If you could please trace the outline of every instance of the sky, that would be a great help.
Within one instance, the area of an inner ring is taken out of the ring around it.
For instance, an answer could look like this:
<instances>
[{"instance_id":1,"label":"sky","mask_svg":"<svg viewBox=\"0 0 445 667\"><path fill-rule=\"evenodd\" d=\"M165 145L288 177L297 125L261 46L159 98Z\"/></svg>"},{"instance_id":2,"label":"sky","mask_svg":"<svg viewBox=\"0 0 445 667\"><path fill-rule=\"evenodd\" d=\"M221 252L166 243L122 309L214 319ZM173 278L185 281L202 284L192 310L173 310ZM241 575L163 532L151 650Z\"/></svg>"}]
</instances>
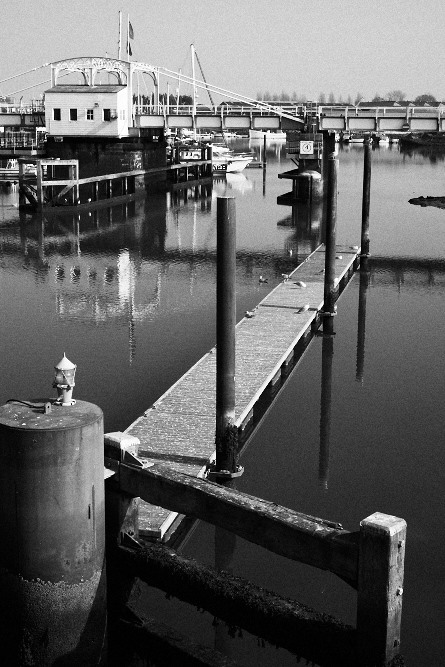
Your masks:
<instances>
[{"instance_id":1,"label":"sky","mask_svg":"<svg viewBox=\"0 0 445 667\"><path fill-rule=\"evenodd\" d=\"M360 96L369 101L377 94L384 96L391 90L401 90L409 100L427 92L440 100L445 100L445 1L436 0L290 0L0 0L0 94L28 100L38 96L48 85L49 67L39 69L29 74L5 81L10 77L54 61L79 56L118 56L119 10L125 30L128 18L133 28L132 59L192 76L190 45L194 45L207 82L254 99L260 93L299 95L313 100L334 93L335 99ZM207 103L206 93L202 90L198 102ZM170 93L175 86L174 80L170 85Z\"/></svg>"}]
</instances>

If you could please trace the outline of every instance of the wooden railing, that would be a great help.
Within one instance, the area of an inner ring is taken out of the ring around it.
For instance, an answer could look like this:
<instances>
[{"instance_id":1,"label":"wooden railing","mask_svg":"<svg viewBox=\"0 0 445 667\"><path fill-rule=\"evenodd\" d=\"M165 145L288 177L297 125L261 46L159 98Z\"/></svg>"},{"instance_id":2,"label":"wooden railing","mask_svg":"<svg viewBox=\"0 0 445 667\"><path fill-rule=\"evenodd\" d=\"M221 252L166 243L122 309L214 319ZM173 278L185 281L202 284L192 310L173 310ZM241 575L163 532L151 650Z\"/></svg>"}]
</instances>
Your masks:
<instances>
[{"instance_id":1,"label":"wooden railing","mask_svg":"<svg viewBox=\"0 0 445 667\"><path fill-rule=\"evenodd\" d=\"M114 473L120 492L126 496L138 497L149 503L211 523L282 556L334 573L357 590L356 665L388 665L399 652L406 532L406 522L402 519L377 512L362 520L358 531L352 532L343 529L341 524L304 514L215 483L177 472L169 468L156 465L146 468L125 461L118 447L112 455L108 446L106 464Z\"/></svg>"}]
</instances>

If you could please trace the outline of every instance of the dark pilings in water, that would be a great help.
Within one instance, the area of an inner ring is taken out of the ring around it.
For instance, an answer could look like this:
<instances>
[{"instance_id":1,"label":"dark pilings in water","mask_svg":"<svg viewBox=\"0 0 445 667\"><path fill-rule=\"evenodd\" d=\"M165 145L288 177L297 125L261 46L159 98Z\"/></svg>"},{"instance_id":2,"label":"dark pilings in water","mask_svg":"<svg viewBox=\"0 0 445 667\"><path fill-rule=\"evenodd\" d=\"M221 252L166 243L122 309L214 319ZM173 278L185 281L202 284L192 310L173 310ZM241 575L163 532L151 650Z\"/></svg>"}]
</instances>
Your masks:
<instances>
[{"instance_id":1,"label":"dark pilings in water","mask_svg":"<svg viewBox=\"0 0 445 667\"><path fill-rule=\"evenodd\" d=\"M370 241L369 236L369 225L370 203L371 170L371 138L366 136L364 144L364 161L363 184L362 215L361 242L361 256L369 256L369 245Z\"/></svg>"},{"instance_id":2,"label":"dark pilings in water","mask_svg":"<svg viewBox=\"0 0 445 667\"><path fill-rule=\"evenodd\" d=\"M223 471L235 472L237 461L237 429L234 425L235 417L235 340L236 306L236 220L235 199L231 197L219 197L217 201L217 348L216 369L216 471Z\"/></svg>"},{"instance_id":3,"label":"dark pilings in water","mask_svg":"<svg viewBox=\"0 0 445 667\"><path fill-rule=\"evenodd\" d=\"M336 229L337 207L337 184L338 160L334 153L330 153L328 158L327 210L325 233L325 271L324 294L324 325L323 329L324 333L332 333L333 325L333 317L335 313L335 300L336 296L335 283Z\"/></svg>"}]
</instances>

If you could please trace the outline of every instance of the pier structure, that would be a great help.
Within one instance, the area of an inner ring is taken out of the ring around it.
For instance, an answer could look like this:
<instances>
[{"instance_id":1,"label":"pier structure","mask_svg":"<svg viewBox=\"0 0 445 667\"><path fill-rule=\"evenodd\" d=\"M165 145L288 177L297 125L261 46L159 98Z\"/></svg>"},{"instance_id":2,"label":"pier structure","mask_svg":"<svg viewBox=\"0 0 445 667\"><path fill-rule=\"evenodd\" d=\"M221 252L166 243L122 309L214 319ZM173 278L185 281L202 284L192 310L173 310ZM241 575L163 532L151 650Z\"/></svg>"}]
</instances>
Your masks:
<instances>
[{"instance_id":1,"label":"pier structure","mask_svg":"<svg viewBox=\"0 0 445 667\"><path fill-rule=\"evenodd\" d=\"M305 346L321 322L324 296L325 248L322 244L298 267L261 301L252 313L247 314L236 326L236 352L235 423L241 436L248 433L254 422L255 412L263 395L274 390L291 369L300 346ZM199 477L205 476L215 456L216 348L213 348L138 419L125 430L125 435L139 438L136 456L147 463L163 463L175 469ZM164 538L178 520L178 515L154 506L143 506L140 517L140 531L145 537ZM336 246L335 289L340 293L359 263L359 250Z\"/></svg>"}]
</instances>

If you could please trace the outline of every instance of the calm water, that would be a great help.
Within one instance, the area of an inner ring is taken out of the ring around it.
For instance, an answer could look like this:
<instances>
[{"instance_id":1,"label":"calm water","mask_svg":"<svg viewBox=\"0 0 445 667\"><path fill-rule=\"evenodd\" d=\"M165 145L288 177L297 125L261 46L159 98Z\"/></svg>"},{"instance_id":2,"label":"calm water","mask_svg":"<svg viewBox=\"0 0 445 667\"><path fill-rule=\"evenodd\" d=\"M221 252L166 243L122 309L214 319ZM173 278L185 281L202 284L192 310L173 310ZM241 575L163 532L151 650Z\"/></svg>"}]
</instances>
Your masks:
<instances>
[{"instance_id":1,"label":"calm water","mask_svg":"<svg viewBox=\"0 0 445 667\"><path fill-rule=\"evenodd\" d=\"M245 473L237 488L298 510L339 521L349 530L358 530L359 521L377 510L405 518L408 524L402 636L402 650L408 666L444 665L444 526L441 516L445 471L443 403L445 398L444 324L445 270L445 211L409 205L410 197L445 194L444 157L402 153L397 146L373 150L371 218L371 251L373 255L368 283L355 276L339 301L335 329L329 423L322 423L321 388L322 339L314 339L242 455ZM78 365L75 396L99 404L104 410L106 431L123 430L215 343L215 278L216 196L236 196L237 224L237 305L239 317L317 244L322 212L278 206L275 198L290 188L276 175L292 167L281 145L269 147L267 172L251 169L215 182L212 196L175 201L168 195L151 196L128 205L76 217L50 213L44 221L18 217L16 193L0 194L0 377L0 400L51 395L53 366L64 353ZM354 623L355 593L332 575L290 562L237 539L226 566L263 586ZM295 665L295 657L271 647L259 648L255 637L230 638L223 626L215 629L207 615L167 601L161 593L137 589L134 602L150 614L150 604L192 638L222 648L244 665ZM338 243L358 244L360 235L363 148L359 145L339 152ZM184 553L211 564L215 562L214 529L200 522L184 546ZM258 283L260 273L270 278L267 287Z\"/></svg>"}]
</instances>

